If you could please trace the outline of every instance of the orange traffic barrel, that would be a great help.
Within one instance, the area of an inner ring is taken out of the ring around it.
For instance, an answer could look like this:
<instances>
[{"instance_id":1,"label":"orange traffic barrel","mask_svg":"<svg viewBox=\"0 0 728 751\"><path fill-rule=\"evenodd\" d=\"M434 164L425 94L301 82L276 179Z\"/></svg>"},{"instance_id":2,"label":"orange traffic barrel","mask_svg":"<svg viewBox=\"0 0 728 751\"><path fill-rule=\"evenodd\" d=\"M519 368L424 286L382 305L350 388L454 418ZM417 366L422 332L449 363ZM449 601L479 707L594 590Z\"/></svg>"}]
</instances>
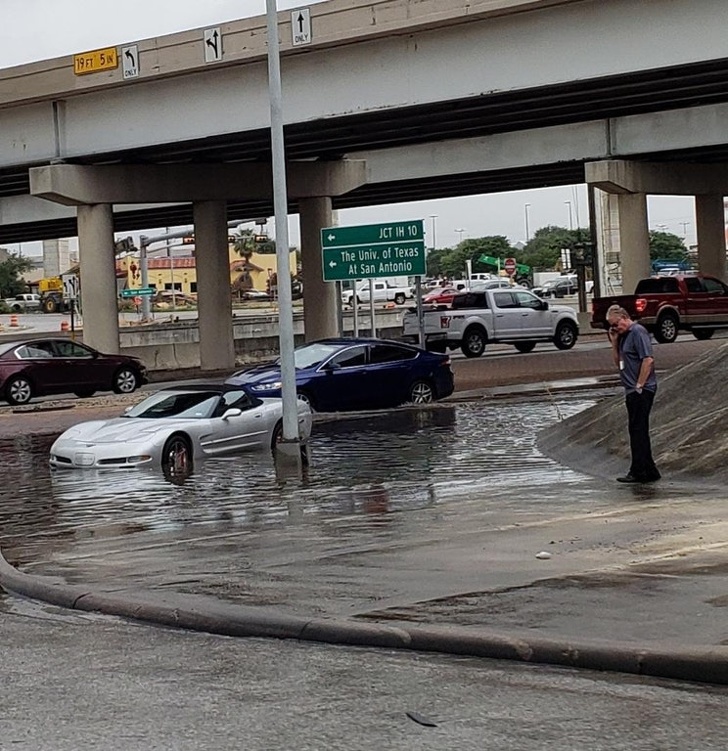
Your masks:
<instances>
[{"instance_id":1,"label":"orange traffic barrel","mask_svg":"<svg viewBox=\"0 0 728 751\"><path fill-rule=\"evenodd\" d=\"M65 332L69 331L69 324L68 322L64 320L65 321L61 321L60 328L61 332Z\"/></svg>"},{"instance_id":2,"label":"orange traffic barrel","mask_svg":"<svg viewBox=\"0 0 728 751\"><path fill-rule=\"evenodd\" d=\"M10 318L9 326L12 327L18 327L18 319L17 315L11 315Z\"/></svg>"}]
</instances>

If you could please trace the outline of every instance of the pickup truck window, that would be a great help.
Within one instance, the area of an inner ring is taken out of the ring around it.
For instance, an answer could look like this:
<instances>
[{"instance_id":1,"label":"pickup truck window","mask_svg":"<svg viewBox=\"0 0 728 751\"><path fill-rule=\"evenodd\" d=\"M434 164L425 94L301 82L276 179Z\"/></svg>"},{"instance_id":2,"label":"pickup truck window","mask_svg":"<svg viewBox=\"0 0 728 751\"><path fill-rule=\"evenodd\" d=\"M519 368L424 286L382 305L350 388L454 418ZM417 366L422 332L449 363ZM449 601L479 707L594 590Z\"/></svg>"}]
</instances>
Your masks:
<instances>
[{"instance_id":1,"label":"pickup truck window","mask_svg":"<svg viewBox=\"0 0 728 751\"><path fill-rule=\"evenodd\" d=\"M485 294L481 292L470 292L458 294L454 297L451 305L452 309L481 308L488 308L488 302Z\"/></svg>"},{"instance_id":2,"label":"pickup truck window","mask_svg":"<svg viewBox=\"0 0 728 751\"><path fill-rule=\"evenodd\" d=\"M662 277L660 278L647 278L639 281L635 290L636 295L644 294L665 293L679 293L679 288L678 279L671 277Z\"/></svg>"},{"instance_id":3,"label":"pickup truck window","mask_svg":"<svg viewBox=\"0 0 728 751\"><path fill-rule=\"evenodd\" d=\"M518 308L519 305L517 300L512 292L502 292L498 291L493 294L493 297L496 307L503 309L514 308Z\"/></svg>"},{"instance_id":4,"label":"pickup truck window","mask_svg":"<svg viewBox=\"0 0 728 751\"><path fill-rule=\"evenodd\" d=\"M516 297L519 307L530 308L537 310L541 308L541 300L528 292L516 291L511 293Z\"/></svg>"},{"instance_id":5,"label":"pickup truck window","mask_svg":"<svg viewBox=\"0 0 728 751\"><path fill-rule=\"evenodd\" d=\"M688 277L685 280L684 279L687 291L691 293L700 293L705 291L703 285L701 281L698 277Z\"/></svg>"},{"instance_id":6,"label":"pickup truck window","mask_svg":"<svg viewBox=\"0 0 728 751\"><path fill-rule=\"evenodd\" d=\"M708 278L703 278L703 283L705 290L712 295L726 295L726 290L724 286L716 280Z\"/></svg>"}]
</instances>

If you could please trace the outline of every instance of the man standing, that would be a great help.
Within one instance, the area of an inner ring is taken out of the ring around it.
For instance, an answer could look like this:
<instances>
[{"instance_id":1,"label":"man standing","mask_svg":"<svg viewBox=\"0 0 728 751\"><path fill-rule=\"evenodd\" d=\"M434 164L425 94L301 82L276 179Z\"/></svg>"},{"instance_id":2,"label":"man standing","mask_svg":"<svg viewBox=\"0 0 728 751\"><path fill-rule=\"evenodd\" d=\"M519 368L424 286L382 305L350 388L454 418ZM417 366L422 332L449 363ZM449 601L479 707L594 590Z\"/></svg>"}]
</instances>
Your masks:
<instances>
[{"instance_id":1,"label":"man standing","mask_svg":"<svg viewBox=\"0 0 728 751\"><path fill-rule=\"evenodd\" d=\"M609 328L608 336L612 346L612 355L625 391L631 454L631 465L628 473L616 479L624 483L647 483L659 480L661 476L653 460L649 431L649 418L657 387L652 346L649 334L643 326L632 320L626 309L614 304L607 311L606 318Z\"/></svg>"}]
</instances>

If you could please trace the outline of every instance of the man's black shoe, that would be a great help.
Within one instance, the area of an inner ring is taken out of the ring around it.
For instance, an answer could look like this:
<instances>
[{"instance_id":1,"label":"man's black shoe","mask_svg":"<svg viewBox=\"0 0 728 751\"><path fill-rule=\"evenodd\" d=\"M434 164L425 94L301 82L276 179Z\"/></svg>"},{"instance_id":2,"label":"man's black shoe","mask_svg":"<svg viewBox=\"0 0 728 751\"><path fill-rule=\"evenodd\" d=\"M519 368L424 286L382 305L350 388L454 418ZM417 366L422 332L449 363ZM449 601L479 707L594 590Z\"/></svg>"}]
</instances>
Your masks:
<instances>
[{"instance_id":1,"label":"man's black shoe","mask_svg":"<svg viewBox=\"0 0 728 751\"><path fill-rule=\"evenodd\" d=\"M653 476L642 478L638 478L634 476L630 473L626 474L628 475L617 477L617 482L633 484L638 483L650 483L658 481L662 477L659 473Z\"/></svg>"},{"instance_id":2,"label":"man's black shoe","mask_svg":"<svg viewBox=\"0 0 728 751\"><path fill-rule=\"evenodd\" d=\"M618 477L616 478L618 482L623 483L639 483L642 481L628 473L627 475Z\"/></svg>"}]
</instances>

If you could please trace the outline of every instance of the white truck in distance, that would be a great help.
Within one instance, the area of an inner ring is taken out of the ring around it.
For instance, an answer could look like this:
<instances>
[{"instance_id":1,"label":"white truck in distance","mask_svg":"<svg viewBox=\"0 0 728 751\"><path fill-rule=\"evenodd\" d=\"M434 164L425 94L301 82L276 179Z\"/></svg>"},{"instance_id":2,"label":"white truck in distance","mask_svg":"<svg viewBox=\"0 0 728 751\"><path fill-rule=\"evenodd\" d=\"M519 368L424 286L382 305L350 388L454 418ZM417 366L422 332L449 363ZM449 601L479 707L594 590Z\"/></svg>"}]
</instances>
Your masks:
<instances>
[{"instance_id":1,"label":"white truck in distance","mask_svg":"<svg viewBox=\"0 0 728 751\"><path fill-rule=\"evenodd\" d=\"M393 302L398 305L403 305L408 300L414 297L412 290L406 278L374 279L374 302ZM357 282L356 297L358 303L369 303L370 298L369 279ZM342 294L342 301L347 305L353 305L354 290L345 290Z\"/></svg>"},{"instance_id":2,"label":"white truck in distance","mask_svg":"<svg viewBox=\"0 0 728 751\"><path fill-rule=\"evenodd\" d=\"M17 313L22 312L39 311L41 304L41 300L39 295L35 293L22 293L13 298L7 298L2 301L12 312Z\"/></svg>"},{"instance_id":3,"label":"white truck in distance","mask_svg":"<svg viewBox=\"0 0 728 751\"><path fill-rule=\"evenodd\" d=\"M553 304L541 299L528 290L516 287L511 289L489 289L462 293L454 297L451 306L426 306L424 312L425 345L427 349L444 352L448 349L460 348L466 357L480 357L489 343L502 343L513 344L519 352L526 353L532 351L538 342L552 342L558 349L567 350L575 345L579 332L576 312L571 307ZM414 344L419 343L419 323L416 309L410 307L403 320L403 339Z\"/></svg>"}]
</instances>

